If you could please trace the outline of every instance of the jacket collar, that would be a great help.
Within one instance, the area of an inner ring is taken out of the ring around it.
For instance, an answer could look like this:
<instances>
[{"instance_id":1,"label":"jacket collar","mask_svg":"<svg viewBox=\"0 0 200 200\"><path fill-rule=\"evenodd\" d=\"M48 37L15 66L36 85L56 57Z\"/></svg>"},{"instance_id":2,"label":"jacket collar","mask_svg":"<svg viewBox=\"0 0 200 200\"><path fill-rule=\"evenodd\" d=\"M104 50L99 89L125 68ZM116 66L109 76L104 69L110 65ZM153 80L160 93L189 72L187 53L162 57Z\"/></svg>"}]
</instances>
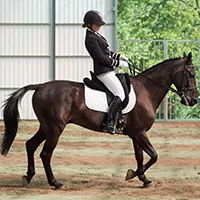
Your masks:
<instances>
[{"instance_id":1,"label":"jacket collar","mask_svg":"<svg viewBox=\"0 0 200 200\"><path fill-rule=\"evenodd\" d=\"M97 33L91 29L87 28L87 32L88 31L95 34Z\"/></svg>"},{"instance_id":2,"label":"jacket collar","mask_svg":"<svg viewBox=\"0 0 200 200\"><path fill-rule=\"evenodd\" d=\"M87 28L87 32L92 33L96 35L97 35L98 38L102 41L107 44L107 40L99 33L94 31L91 29Z\"/></svg>"}]
</instances>

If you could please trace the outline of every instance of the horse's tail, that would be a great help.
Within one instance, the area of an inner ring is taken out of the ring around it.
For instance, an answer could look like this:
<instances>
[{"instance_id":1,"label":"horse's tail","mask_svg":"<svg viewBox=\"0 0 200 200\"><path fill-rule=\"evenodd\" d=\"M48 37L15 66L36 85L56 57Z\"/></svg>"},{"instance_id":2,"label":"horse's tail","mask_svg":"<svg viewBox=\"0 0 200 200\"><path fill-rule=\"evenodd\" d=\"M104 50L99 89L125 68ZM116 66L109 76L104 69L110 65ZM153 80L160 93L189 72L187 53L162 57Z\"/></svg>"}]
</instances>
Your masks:
<instances>
[{"instance_id":1,"label":"horse's tail","mask_svg":"<svg viewBox=\"0 0 200 200\"><path fill-rule=\"evenodd\" d=\"M35 90L38 88L39 84L35 85L28 85L24 87L19 89L10 95L10 97L6 100L4 105L2 106L4 107L3 112L3 116L5 127L5 131L1 142L0 145L1 150L0 150L2 155L6 156L14 140L17 133L18 127L19 112L18 109L18 102L20 101L27 91L31 90Z\"/></svg>"}]
</instances>

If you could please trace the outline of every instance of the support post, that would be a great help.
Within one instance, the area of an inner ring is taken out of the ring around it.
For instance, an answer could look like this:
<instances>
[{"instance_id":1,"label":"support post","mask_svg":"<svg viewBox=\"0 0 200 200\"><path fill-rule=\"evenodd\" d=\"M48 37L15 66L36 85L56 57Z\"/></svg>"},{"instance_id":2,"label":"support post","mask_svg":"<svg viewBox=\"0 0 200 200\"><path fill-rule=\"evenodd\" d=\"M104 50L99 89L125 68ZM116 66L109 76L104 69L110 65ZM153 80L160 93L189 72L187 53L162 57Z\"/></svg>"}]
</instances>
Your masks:
<instances>
[{"instance_id":1,"label":"support post","mask_svg":"<svg viewBox=\"0 0 200 200\"><path fill-rule=\"evenodd\" d=\"M168 96L166 93L166 95L163 102L164 104L164 121L167 121L168 119ZM164 40L164 58L165 60L168 59L168 40Z\"/></svg>"},{"instance_id":2,"label":"support post","mask_svg":"<svg viewBox=\"0 0 200 200\"><path fill-rule=\"evenodd\" d=\"M114 40L115 40L114 43L115 41L114 47L114 51L118 52L117 51L119 50L118 47L117 30L117 12L118 8L117 5L118 7L117 0L114 0L113 13L114 11L114 35L115 33Z\"/></svg>"},{"instance_id":3,"label":"support post","mask_svg":"<svg viewBox=\"0 0 200 200\"><path fill-rule=\"evenodd\" d=\"M50 59L49 66L49 79L51 80L55 80L56 76L55 78L55 41L56 43L55 38L55 27L56 29L55 22L56 24L55 19L55 0L49 0L50 7L49 5L50 13L49 11L50 15L49 18L50 19L50 23L49 34L50 35L49 40Z\"/></svg>"}]
</instances>

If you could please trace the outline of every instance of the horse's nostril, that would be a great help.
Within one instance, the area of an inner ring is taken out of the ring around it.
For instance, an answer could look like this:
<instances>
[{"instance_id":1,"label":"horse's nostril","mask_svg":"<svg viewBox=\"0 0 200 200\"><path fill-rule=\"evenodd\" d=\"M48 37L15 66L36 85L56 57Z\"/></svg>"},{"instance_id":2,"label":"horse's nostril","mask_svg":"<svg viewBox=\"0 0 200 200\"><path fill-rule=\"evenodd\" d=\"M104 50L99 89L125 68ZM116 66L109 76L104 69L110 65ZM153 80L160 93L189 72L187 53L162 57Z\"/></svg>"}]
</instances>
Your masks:
<instances>
[{"instance_id":1,"label":"horse's nostril","mask_svg":"<svg viewBox=\"0 0 200 200\"><path fill-rule=\"evenodd\" d=\"M194 98L192 99L194 104L196 104L198 101L198 99L196 98Z\"/></svg>"}]
</instances>

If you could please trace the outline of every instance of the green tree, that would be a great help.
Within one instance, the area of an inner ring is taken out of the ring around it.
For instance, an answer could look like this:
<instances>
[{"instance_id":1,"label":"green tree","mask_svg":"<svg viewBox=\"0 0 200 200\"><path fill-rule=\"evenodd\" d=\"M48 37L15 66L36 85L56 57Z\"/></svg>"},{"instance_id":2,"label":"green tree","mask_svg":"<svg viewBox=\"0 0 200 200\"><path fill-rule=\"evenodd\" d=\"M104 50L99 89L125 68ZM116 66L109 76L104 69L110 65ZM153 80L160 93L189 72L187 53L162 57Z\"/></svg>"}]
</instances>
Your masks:
<instances>
[{"instance_id":1,"label":"green tree","mask_svg":"<svg viewBox=\"0 0 200 200\"><path fill-rule=\"evenodd\" d=\"M137 0L118 0L118 36L120 40L133 39L187 39L194 40L200 38L200 33L198 29L200 28L200 15L199 0Z\"/></svg>"}]
</instances>

